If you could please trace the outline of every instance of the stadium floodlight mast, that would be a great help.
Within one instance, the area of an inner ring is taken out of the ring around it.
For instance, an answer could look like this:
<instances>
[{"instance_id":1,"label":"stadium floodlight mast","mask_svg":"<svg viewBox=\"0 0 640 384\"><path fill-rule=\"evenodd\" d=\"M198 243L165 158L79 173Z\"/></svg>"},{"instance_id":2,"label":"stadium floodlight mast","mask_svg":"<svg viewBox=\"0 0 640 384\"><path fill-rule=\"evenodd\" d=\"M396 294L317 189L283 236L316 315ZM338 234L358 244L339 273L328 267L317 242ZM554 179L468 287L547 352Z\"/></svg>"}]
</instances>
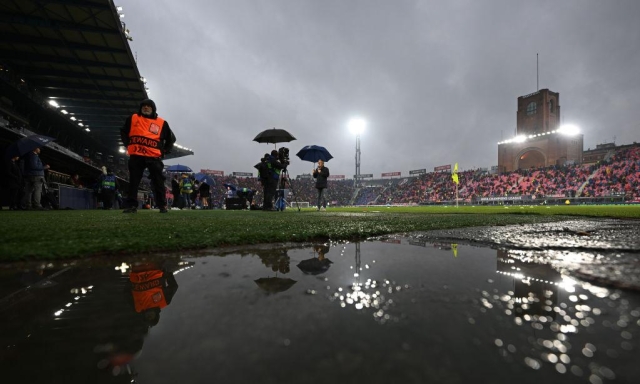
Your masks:
<instances>
[{"instance_id":1,"label":"stadium floodlight mast","mask_svg":"<svg viewBox=\"0 0 640 384\"><path fill-rule=\"evenodd\" d=\"M361 118L352 118L348 123L349 130L356 135L356 145L355 164L354 187L357 187L360 177L360 153L361 155L360 146L360 135L364 130L366 126L366 121Z\"/></svg>"}]
</instances>

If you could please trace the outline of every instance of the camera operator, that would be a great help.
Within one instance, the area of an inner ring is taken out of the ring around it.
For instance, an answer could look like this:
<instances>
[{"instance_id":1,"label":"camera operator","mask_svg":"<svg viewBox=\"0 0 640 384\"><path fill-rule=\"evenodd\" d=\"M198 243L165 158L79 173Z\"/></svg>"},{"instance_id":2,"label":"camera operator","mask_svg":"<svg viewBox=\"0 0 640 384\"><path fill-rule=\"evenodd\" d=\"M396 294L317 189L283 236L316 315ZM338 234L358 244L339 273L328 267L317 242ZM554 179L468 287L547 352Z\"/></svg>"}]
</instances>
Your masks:
<instances>
[{"instance_id":1,"label":"camera operator","mask_svg":"<svg viewBox=\"0 0 640 384\"><path fill-rule=\"evenodd\" d=\"M283 169L286 169L286 165L281 164L278 151L273 150L266 160L267 176L263 185L264 189L264 195L263 210L267 211L271 211L275 210L273 205L280 175Z\"/></svg>"}]
</instances>

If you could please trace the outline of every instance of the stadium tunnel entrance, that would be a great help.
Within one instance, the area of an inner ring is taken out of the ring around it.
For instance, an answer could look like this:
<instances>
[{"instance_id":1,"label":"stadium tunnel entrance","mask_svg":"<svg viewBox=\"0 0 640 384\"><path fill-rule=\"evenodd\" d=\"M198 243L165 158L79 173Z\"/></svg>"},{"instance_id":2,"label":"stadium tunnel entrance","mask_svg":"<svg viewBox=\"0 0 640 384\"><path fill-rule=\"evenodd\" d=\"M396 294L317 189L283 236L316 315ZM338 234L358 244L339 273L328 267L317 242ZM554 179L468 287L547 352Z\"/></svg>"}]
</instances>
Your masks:
<instances>
[{"instance_id":1,"label":"stadium tunnel entrance","mask_svg":"<svg viewBox=\"0 0 640 384\"><path fill-rule=\"evenodd\" d=\"M517 169L540 168L546 166L546 160L544 154L538 149L528 148L519 156L518 160Z\"/></svg>"}]
</instances>

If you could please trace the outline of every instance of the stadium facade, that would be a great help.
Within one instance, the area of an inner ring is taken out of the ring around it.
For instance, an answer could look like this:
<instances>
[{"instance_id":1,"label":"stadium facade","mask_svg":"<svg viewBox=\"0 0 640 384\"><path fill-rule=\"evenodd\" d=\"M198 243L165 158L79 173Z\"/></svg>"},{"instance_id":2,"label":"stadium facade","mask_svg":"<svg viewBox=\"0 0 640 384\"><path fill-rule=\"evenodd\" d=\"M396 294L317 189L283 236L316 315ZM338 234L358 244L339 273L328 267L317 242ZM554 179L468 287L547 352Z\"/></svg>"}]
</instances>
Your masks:
<instances>
[{"instance_id":1,"label":"stadium facade","mask_svg":"<svg viewBox=\"0 0 640 384\"><path fill-rule=\"evenodd\" d=\"M498 143L498 169L500 173L510 172L520 169L538 168L556 165L575 164L581 164L583 160L583 135L579 133L568 134L560 129L561 113L559 101L559 93L553 92L548 89L544 89L518 98L516 138Z\"/></svg>"}]
</instances>

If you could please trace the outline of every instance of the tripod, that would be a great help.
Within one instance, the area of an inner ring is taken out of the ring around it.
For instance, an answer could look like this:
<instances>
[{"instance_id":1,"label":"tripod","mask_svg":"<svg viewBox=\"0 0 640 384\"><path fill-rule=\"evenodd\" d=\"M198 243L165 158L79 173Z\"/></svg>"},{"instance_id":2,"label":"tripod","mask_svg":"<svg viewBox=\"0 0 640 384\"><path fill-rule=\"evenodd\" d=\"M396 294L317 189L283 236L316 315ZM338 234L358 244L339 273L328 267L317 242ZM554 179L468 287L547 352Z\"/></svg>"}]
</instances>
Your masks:
<instances>
[{"instance_id":1,"label":"tripod","mask_svg":"<svg viewBox=\"0 0 640 384\"><path fill-rule=\"evenodd\" d=\"M300 208L297 198L297 194L294 189L290 179L289 174L286 168L281 170L278 181L276 193L277 198L275 204L276 210L280 211L284 211L287 203L285 193L286 195L286 191L285 187L287 183L291 189L293 195L299 212Z\"/></svg>"}]
</instances>

